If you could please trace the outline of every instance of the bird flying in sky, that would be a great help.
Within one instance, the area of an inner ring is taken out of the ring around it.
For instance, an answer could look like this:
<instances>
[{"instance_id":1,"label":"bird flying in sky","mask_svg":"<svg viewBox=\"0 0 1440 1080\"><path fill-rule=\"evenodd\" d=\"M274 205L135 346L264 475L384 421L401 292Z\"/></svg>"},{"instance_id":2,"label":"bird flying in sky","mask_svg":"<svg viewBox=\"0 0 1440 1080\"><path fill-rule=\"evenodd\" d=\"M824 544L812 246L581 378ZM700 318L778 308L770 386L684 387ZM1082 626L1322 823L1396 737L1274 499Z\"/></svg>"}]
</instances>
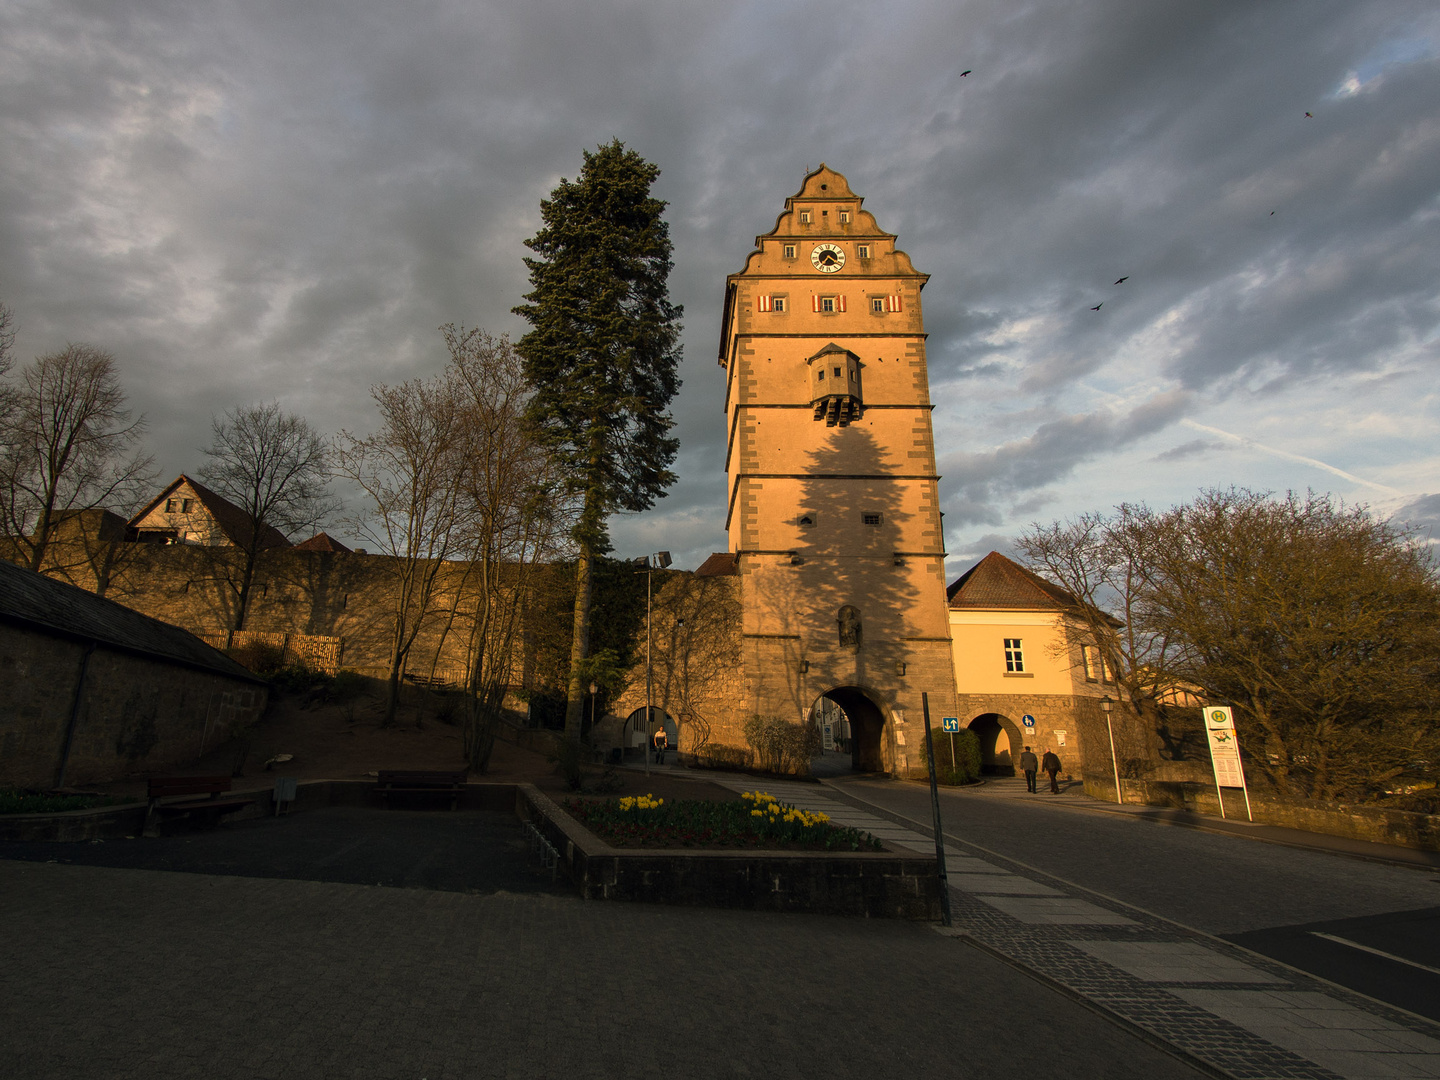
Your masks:
<instances>
[{"instance_id":1,"label":"bird flying in sky","mask_svg":"<svg viewBox=\"0 0 1440 1080\"><path fill-rule=\"evenodd\" d=\"M1123 283L1128 280L1128 275L1117 280L1114 284L1118 285Z\"/></svg>"},{"instance_id":2,"label":"bird flying in sky","mask_svg":"<svg viewBox=\"0 0 1440 1080\"><path fill-rule=\"evenodd\" d=\"M1304 114L1306 118L1313 118L1313 114L1308 111Z\"/></svg>"},{"instance_id":3,"label":"bird flying in sky","mask_svg":"<svg viewBox=\"0 0 1440 1080\"><path fill-rule=\"evenodd\" d=\"M1099 311L1103 304L1103 300L1101 303L1094 306L1089 309L1095 311Z\"/></svg>"},{"instance_id":4,"label":"bird flying in sky","mask_svg":"<svg viewBox=\"0 0 1440 1080\"><path fill-rule=\"evenodd\" d=\"M960 77L965 77L972 73L972 69L968 69L960 73Z\"/></svg>"}]
</instances>

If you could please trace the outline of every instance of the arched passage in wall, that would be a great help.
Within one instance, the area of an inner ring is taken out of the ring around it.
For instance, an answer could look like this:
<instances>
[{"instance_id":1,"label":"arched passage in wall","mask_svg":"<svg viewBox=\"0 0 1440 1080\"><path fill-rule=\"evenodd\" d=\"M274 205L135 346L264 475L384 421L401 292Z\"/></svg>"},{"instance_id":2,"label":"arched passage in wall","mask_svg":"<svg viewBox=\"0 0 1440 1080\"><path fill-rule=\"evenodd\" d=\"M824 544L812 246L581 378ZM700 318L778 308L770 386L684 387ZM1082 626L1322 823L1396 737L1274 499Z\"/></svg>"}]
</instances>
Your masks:
<instances>
[{"instance_id":1,"label":"arched passage in wall","mask_svg":"<svg viewBox=\"0 0 1440 1080\"><path fill-rule=\"evenodd\" d=\"M628 749L646 746L652 733L663 725L666 732L669 747L673 749L678 745L678 728L673 718L659 707L652 706L650 710L650 721L647 726L644 707L634 710L627 719L622 729L622 746Z\"/></svg>"},{"instance_id":2,"label":"arched passage in wall","mask_svg":"<svg viewBox=\"0 0 1440 1080\"><path fill-rule=\"evenodd\" d=\"M998 713L985 713L971 720L966 726L976 734L979 741L982 773L997 775L1015 775L1016 765L1024 741L1018 727L1008 718Z\"/></svg>"},{"instance_id":3,"label":"arched passage in wall","mask_svg":"<svg viewBox=\"0 0 1440 1080\"><path fill-rule=\"evenodd\" d=\"M848 725L849 745L852 770L862 772L885 772L883 742L885 715L882 709L867 691L855 686L844 686L831 689L821 696L835 703L843 712Z\"/></svg>"}]
</instances>

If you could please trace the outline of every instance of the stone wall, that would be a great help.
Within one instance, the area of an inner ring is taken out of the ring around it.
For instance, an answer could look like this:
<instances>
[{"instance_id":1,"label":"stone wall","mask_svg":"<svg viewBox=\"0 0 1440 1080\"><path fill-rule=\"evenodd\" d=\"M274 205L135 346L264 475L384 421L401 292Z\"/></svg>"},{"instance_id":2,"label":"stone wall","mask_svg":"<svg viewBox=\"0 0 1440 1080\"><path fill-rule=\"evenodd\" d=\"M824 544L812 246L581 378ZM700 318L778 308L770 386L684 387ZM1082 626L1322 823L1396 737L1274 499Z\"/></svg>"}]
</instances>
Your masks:
<instances>
[{"instance_id":1,"label":"stone wall","mask_svg":"<svg viewBox=\"0 0 1440 1080\"><path fill-rule=\"evenodd\" d=\"M387 677L395 617L400 560L388 556L278 549L261 552L245 634L309 654L324 669L341 666L375 677ZM52 546L46 573L198 635L211 643L224 642L234 620L236 590L244 554L233 548L103 541L88 536L62 537ZM421 629L409 656L407 672L424 680L454 681L467 665L475 595L470 563L450 562L442 565L434 600L421 619ZM13 549L4 555L16 562Z\"/></svg>"},{"instance_id":2,"label":"stone wall","mask_svg":"<svg viewBox=\"0 0 1440 1080\"><path fill-rule=\"evenodd\" d=\"M101 782L136 773L154 773L187 766L208 750L261 718L268 693L264 685L99 645L86 657L88 644L13 624L0 624L0 684L6 688L0 707L0 785L45 789L56 783L84 660L84 683L64 775L67 787Z\"/></svg>"}]
</instances>

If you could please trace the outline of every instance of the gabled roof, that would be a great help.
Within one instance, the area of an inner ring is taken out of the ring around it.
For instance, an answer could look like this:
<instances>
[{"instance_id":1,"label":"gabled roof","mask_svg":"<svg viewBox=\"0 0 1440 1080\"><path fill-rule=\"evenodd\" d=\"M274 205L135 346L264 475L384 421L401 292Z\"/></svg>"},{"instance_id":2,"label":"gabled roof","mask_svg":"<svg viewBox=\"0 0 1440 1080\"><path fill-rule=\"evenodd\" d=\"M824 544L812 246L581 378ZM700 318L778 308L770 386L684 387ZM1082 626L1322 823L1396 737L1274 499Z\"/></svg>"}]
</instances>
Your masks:
<instances>
[{"instance_id":1,"label":"gabled roof","mask_svg":"<svg viewBox=\"0 0 1440 1080\"><path fill-rule=\"evenodd\" d=\"M265 681L192 634L87 591L0 560L0 621L26 625L75 639L95 641L120 650L155 657L261 684Z\"/></svg>"},{"instance_id":2,"label":"gabled roof","mask_svg":"<svg viewBox=\"0 0 1440 1080\"><path fill-rule=\"evenodd\" d=\"M129 525L133 528L183 484L188 485L196 494L207 511L214 519L227 539L237 547L246 548L249 543L251 528L249 517L243 509L182 473L135 515L130 520ZM267 525L262 532L260 547L264 549L292 547L291 542L275 528Z\"/></svg>"},{"instance_id":3,"label":"gabled roof","mask_svg":"<svg viewBox=\"0 0 1440 1080\"><path fill-rule=\"evenodd\" d=\"M949 607L955 609L1069 610L1080 606L1076 598L1065 590L1019 565L997 552L992 552L947 588Z\"/></svg>"},{"instance_id":4,"label":"gabled roof","mask_svg":"<svg viewBox=\"0 0 1440 1080\"><path fill-rule=\"evenodd\" d=\"M351 553L352 550L322 531L295 546L294 550Z\"/></svg>"},{"instance_id":5,"label":"gabled roof","mask_svg":"<svg viewBox=\"0 0 1440 1080\"><path fill-rule=\"evenodd\" d=\"M693 574L697 577L724 576L734 576L738 574L738 558L735 553L725 552L718 552L710 555Z\"/></svg>"}]
</instances>

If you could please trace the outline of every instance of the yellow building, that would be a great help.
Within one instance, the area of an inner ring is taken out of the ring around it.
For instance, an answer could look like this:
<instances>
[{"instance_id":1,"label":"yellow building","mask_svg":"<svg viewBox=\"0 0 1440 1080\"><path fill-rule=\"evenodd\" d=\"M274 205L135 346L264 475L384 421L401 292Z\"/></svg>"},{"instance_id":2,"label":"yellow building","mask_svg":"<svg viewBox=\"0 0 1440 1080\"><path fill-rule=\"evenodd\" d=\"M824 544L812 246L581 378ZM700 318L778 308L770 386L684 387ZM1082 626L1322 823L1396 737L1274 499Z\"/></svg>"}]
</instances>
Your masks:
<instances>
[{"instance_id":1,"label":"yellow building","mask_svg":"<svg viewBox=\"0 0 1440 1080\"><path fill-rule=\"evenodd\" d=\"M1095 732L1104 730L1100 699L1115 696L1115 686L1074 611L1078 602L1067 592L993 551L947 589L957 708L961 723L978 734L984 766L999 773L1013 769L1024 745L1030 745L1038 755L1051 748L1059 755L1067 775L1080 776L1088 752L1099 759L1091 765L1109 767L1108 746L1096 746Z\"/></svg>"},{"instance_id":2,"label":"yellow building","mask_svg":"<svg viewBox=\"0 0 1440 1080\"><path fill-rule=\"evenodd\" d=\"M838 173L822 165L785 204L772 232L759 236L743 270L727 278L719 361L726 374L728 537L741 585L743 693L737 719L753 715L805 720L823 695L842 706L850 721L856 767L905 774L920 767L921 694L928 691L933 724L952 711L954 699L944 585L944 556L930 411L921 294L929 275L918 272Z\"/></svg>"}]
</instances>

